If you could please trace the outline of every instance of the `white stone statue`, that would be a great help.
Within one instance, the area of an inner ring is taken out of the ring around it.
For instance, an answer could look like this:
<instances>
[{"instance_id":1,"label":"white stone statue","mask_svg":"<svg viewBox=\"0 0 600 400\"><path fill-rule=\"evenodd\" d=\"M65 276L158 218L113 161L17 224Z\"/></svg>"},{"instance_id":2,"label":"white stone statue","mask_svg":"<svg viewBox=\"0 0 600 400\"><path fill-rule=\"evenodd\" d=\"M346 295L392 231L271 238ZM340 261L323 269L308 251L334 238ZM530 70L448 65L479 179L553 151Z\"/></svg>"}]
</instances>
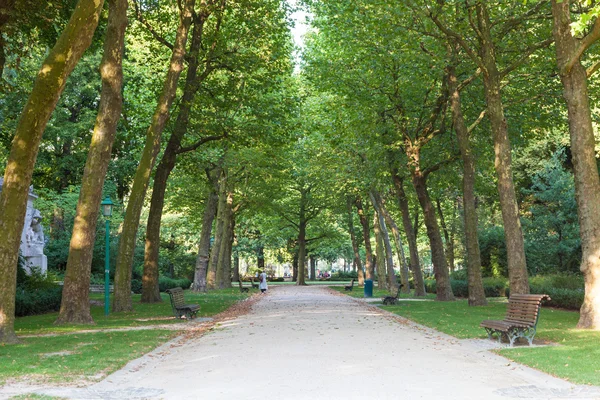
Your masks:
<instances>
[{"instance_id":1,"label":"white stone statue","mask_svg":"<svg viewBox=\"0 0 600 400\"><path fill-rule=\"evenodd\" d=\"M41 212L33 207L33 201L38 198L33 192L33 186L31 186L28 195L27 207L24 226L21 238L20 252L26 261L25 267L28 272L34 268L45 274L47 270L47 258L43 252L45 243L45 239L41 222ZM0 177L0 192L3 184L3 179Z\"/></svg>"}]
</instances>

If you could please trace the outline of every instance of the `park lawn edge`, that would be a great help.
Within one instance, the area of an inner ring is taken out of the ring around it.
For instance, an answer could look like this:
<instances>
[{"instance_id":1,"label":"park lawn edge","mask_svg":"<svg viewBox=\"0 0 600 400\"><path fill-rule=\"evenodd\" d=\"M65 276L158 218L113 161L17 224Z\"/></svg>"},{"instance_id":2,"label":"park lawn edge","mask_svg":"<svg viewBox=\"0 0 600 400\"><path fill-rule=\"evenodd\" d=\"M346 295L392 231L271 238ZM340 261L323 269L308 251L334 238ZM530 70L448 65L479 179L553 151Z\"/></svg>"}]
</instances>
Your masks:
<instances>
[{"instance_id":1,"label":"park lawn edge","mask_svg":"<svg viewBox=\"0 0 600 400\"><path fill-rule=\"evenodd\" d=\"M576 329L579 312L547 307L542 307L537 329L536 341L546 342L552 345L536 347L520 346L512 348L497 349L492 351L507 359L576 384L593 385L600 386L600 347L596 345L600 340L600 332ZM487 339L487 333L478 325L485 319L503 319L506 311L507 298L488 298L488 305L480 307L469 307L465 298L450 302L426 301L416 302L403 300L402 296L396 306L383 306L371 303L374 306L379 306L384 310L408 319L416 323L460 339ZM349 293L334 287L333 289L344 294ZM360 296L355 293L354 298Z\"/></svg>"},{"instance_id":2,"label":"park lawn edge","mask_svg":"<svg viewBox=\"0 0 600 400\"><path fill-rule=\"evenodd\" d=\"M22 337L20 343L0 346L0 365L8 365L12 367L0 369L0 385L11 383L44 384L62 384L77 385L98 382L132 361L149 353L179 336L184 340L200 337L224 320L247 312L253 303L260 298L256 293L244 294L235 289L225 289L202 294L186 296L186 300L194 301L203 296L218 301L218 305L209 309L209 314L213 319L186 330L183 321L181 329L161 328L159 324L155 330L147 326L143 329L135 329L139 326L122 326L118 329L103 326L91 331L89 325L72 325L68 330L58 333L49 333L40 328L45 334ZM121 343L114 338L128 335L130 340L119 347ZM103 362L103 358L98 359L98 354L104 354L108 362ZM104 337L110 338L106 343L96 339ZM152 304L158 307L164 307L164 302ZM169 312L172 313L170 303L167 303ZM225 297L228 301L221 302ZM49 370L47 366L55 367Z\"/></svg>"}]
</instances>

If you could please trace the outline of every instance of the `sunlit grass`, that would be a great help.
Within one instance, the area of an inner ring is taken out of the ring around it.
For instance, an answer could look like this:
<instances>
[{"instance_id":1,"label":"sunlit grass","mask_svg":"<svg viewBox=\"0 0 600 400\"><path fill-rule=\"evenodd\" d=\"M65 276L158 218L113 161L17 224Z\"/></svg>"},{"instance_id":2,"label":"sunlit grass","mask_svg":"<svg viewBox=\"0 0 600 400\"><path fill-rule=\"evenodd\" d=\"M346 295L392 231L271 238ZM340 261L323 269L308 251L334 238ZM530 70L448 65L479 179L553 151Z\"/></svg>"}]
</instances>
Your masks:
<instances>
[{"instance_id":1,"label":"sunlit grass","mask_svg":"<svg viewBox=\"0 0 600 400\"><path fill-rule=\"evenodd\" d=\"M182 323L186 321L174 318L168 294L161 293L163 303L144 304L140 302L141 295L133 295L133 312L110 313L109 316L104 316L104 306L91 306L91 313L96 325L63 325L59 326L53 325L59 313L51 313L17 318L15 322L15 328L17 335L68 332L92 329L103 329L129 327L135 327L149 325ZM247 297L248 293L240 293L239 289L231 288L201 293L185 292L186 303L198 303L201 307L198 317L209 317L223 311L238 301ZM104 300L103 294L91 294L91 300Z\"/></svg>"},{"instance_id":2,"label":"sunlit grass","mask_svg":"<svg viewBox=\"0 0 600 400\"><path fill-rule=\"evenodd\" d=\"M23 338L19 344L0 346L0 384L10 379L15 379L39 382L70 382L78 380L89 380L96 381L109 374L121 368L129 361L149 352L175 335L174 331L160 330L140 330L136 331L106 332L89 333L43 337Z\"/></svg>"},{"instance_id":3,"label":"sunlit grass","mask_svg":"<svg viewBox=\"0 0 600 400\"><path fill-rule=\"evenodd\" d=\"M600 332L585 331L574 329L580 316L577 312L546 308L542 307L537 329L536 340L552 342L559 346L533 347L521 346L499 350L498 353L510 359L579 384L587 384L600 385ZM459 300L451 302L418 302L400 301L398 305L382 307L387 310L421 324L462 339L469 338L487 338L485 330L478 325L485 319L503 319L506 311L506 298L489 298L487 307L469 307L466 300Z\"/></svg>"}]
</instances>

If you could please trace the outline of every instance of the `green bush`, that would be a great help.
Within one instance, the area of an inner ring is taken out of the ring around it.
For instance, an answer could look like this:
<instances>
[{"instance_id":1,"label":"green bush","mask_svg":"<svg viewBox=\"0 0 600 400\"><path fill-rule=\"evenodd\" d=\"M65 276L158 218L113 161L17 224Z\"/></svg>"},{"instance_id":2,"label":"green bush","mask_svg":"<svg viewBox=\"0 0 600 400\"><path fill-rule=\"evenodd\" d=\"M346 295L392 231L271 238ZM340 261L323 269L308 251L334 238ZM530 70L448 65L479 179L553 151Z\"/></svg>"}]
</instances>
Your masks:
<instances>
[{"instance_id":1,"label":"green bush","mask_svg":"<svg viewBox=\"0 0 600 400\"><path fill-rule=\"evenodd\" d=\"M142 292L142 284L141 280L137 279L132 279L131 284L131 291L136 294L141 294Z\"/></svg>"},{"instance_id":2,"label":"green bush","mask_svg":"<svg viewBox=\"0 0 600 400\"><path fill-rule=\"evenodd\" d=\"M502 278L484 278L483 283L485 295L487 297L503 297L507 286L506 281ZM464 298L468 297L468 281L451 279L451 286L454 296ZM428 293L436 293L436 283L435 279L425 279L425 288Z\"/></svg>"},{"instance_id":3,"label":"green bush","mask_svg":"<svg viewBox=\"0 0 600 400\"><path fill-rule=\"evenodd\" d=\"M335 280L344 281L346 280L350 281L353 279L357 279L358 275L356 271L351 271L347 272L341 271L340 271L333 273L331 276L331 280Z\"/></svg>"},{"instance_id":4,"label":"green bush","mask_svg":"<svg viewBox=\"0 0 600 400\"><path fill-rule=\"evenodd\" d=\"M169 289L180 287L184 289L188 289L192 283L190 279L185 278L179 279L173 279L163 276L159 277L159 288L160 292L164 292Z\"/></svg>"},{"instance_id":5,"label":"green bush","mask_svg":"<svg viewBox=\"0 0 600 400\"><path fill-rule=\"evenodd\" d=\"M54 285L53 287L34 289L27 289L22 287L17 289L15 308L15 316L19 317L38 314L42 314L48 312L57 311L60 309L62 294L62 286Z\"/></svg>"}]
</instances>

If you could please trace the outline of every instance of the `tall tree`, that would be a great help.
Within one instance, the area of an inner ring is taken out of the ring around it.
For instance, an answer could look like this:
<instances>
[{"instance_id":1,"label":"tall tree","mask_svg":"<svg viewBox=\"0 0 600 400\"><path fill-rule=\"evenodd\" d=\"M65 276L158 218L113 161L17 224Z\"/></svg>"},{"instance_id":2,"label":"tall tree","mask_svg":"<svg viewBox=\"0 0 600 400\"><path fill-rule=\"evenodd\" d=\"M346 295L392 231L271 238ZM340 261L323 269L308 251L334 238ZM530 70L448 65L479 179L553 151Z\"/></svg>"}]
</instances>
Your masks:
<instances>
[{"instance_id":1,"label":"tall tree","mask_svg":"<svg viewBox=\"0 0 600 400\"><path fill-rule=\"evenodd\" d=\"M567 104L571 149L575 179L576 200L577 200L582 250L581 270L585 280L585 296L580 312L578 327L600 330L600 258L598 254L600 250L600 181L598 172L593 125L591 115L587 80L600 66L597 62L586 70L581 60L590 47L600 39L600 19L597 15L597 9L593 10L596 16L592 27L587 34L580 38L573 35L571 15L571 5L578 2L567 0L560 1L552 0L552 11L554 22L554 29L553 33L556 44L556 59L560 77L564 88L563 95Z\"/></svg>"},{"instance_id":2,"label":"tall tree","mask_svg":"<svg viewBox=\"0 0 600 400\"><path fill-rule=\"evenodd\" d=\"M98 113L84 172L70 245L64 281L62 301L56 324L71 323L93 323L90 312L89 291L91 265L96 234L96 227L105 178L111 157L112 147L121 113L123 100L121 92L123 79L122 62L125 34L127 23L127 0L109 0L109 12L105 38L103 58L100 68L102 80L102 89Z\"/></svg>"},{"instance_id":3,"label":"tall tree","mask_svg":"<svg viewBox=\"0 0 600 400\"><path fill-rule=\"evenodd\" d=\"M188 66L183 94L174 128L155 172L146 232L145 251L142 285L142 294L141 303L161 302L158 284L158 272L161 218L163 211L168 178L176 163L178 155L195 149L205 143L223 137L218 135L205 137L190 146L184 147L182 141L188 129L193 102L200 85L213 70L212 61L212 51L209 52L204 70L199 77L198 72L200 64L200 51L205 34L204 30L214 2L203 4L202 10L195 15L190 47L187 58ZM220 30L222 11L221 9L216 26L216 30ZM210 47L213 51L216 46L216 39ZM223 8L225 3L221 1Z\"/></svg>"},{"instance_id":4,"label":"tall tree","mask_svg":"<svg viewBox=\"0 0 600 400\"><path fill-rule=\"evenodd\" d=\"M487 305L483 284L481 269L481 260L477 228L477 218L475 196L475 165L469 138L470 131L474 126L467 128L462 111L460 92L460 86L456 76L454 62L448 66L448 84L453 123L461 155L463 167L463 215L467 258L468 291L469 295L468 302L470 306ZM456 56L455 50L451 55Z\"/></svg>"},{"instance_id":5,"label":"tall tree","mask_svg":"<svg viewBox=\"0 0 600 400\"><path fill-rule=\"evenodd\" d=\"M358 196L355 201L355 205L358 213L360 222L362 229L363 239L365 247L365 279L373 280L374 276L374 270L370 230L369 223L366 217L365 212L362 201Z\"/></svg>"},{"instance_id":6,"label":"tall tree","mask_svg":"<svg viewBox=\"0 0 600 400\"><path fill-rule=\"evenodd\" d=\"M487 116L491 126L495 156L495 168L508 257L508 268L511 293L529 293L529 286L523 235L519 215L519 210L513 177L511 147L507 121L504 113L503 90L503 81L515 70L526 62L536 51L549 45L553 41L544 37L535 43L517 39L518 28L525 26L529 28L528 35L537 40L541 25L535 23L535 19L542 14L547 1L539 1L529 9L496 7L501 15L491 17L490 9L494 4L477 0L474 4L452 9L453 16L456 11L467 16L471 22L469 32L462 35L458 29L454 29L442 19L443 1L438 9L429 8L429 15L438 28L446 35L454 39L481 71L487 107ZM517 58L512 57L506 66L501 66L501 56L503 52L522 54ZM508 42L508 49L504 48Z\"/></svg>"},{"instance_id":7,"label":"tall tree","mask_svg":"<svg viewBox=\"0 0 600 400\"><path fill-rule=\"evenodd\" d=\"M43 63L17 125L5 171L2 191L0 195L0 208L3 212L0 216L0 343L17 342L14 331L14 320L17 262L22 230L24 225L28 193L30 184L42 134L64 88L66 81L84 52L90 45L103 5L103 0L80 0L77 5L67 25Z\"/></svg>"},{"instance_id":8,"label":"tall tree","mask_svg":"<svg viewBox=\"0 0 600 400\"><path fill-rule=\"evenodd\" d=\"M352 202L353 204L352 198L348 195L347 200L348 226L353 249L354 261L354 265L357 271L358 283L360 286L364 285L364 273L360 256L358 242L354 228L354 220Z\"/></svg>"},{"instance_id":9,"label":"tall tree","mask_svg":"<svg viewBox=\"0 0 600 400\"><path fill-rule=\"evenodd\" d=\"M195 0L184 0L181 9L180 18L168 71L165 80L162 92L159 99L150 125L146 134L146 143L135 176L128 202L120 241L115 273L113 312L132 311L131 286L132 264L140 216L147 190L149 179L160 148L161 138L164 127L169 116L170 109L176 94L177 84L182 71L186 50L186 44L194 10Z\"/></svg>"}]
</instances>

